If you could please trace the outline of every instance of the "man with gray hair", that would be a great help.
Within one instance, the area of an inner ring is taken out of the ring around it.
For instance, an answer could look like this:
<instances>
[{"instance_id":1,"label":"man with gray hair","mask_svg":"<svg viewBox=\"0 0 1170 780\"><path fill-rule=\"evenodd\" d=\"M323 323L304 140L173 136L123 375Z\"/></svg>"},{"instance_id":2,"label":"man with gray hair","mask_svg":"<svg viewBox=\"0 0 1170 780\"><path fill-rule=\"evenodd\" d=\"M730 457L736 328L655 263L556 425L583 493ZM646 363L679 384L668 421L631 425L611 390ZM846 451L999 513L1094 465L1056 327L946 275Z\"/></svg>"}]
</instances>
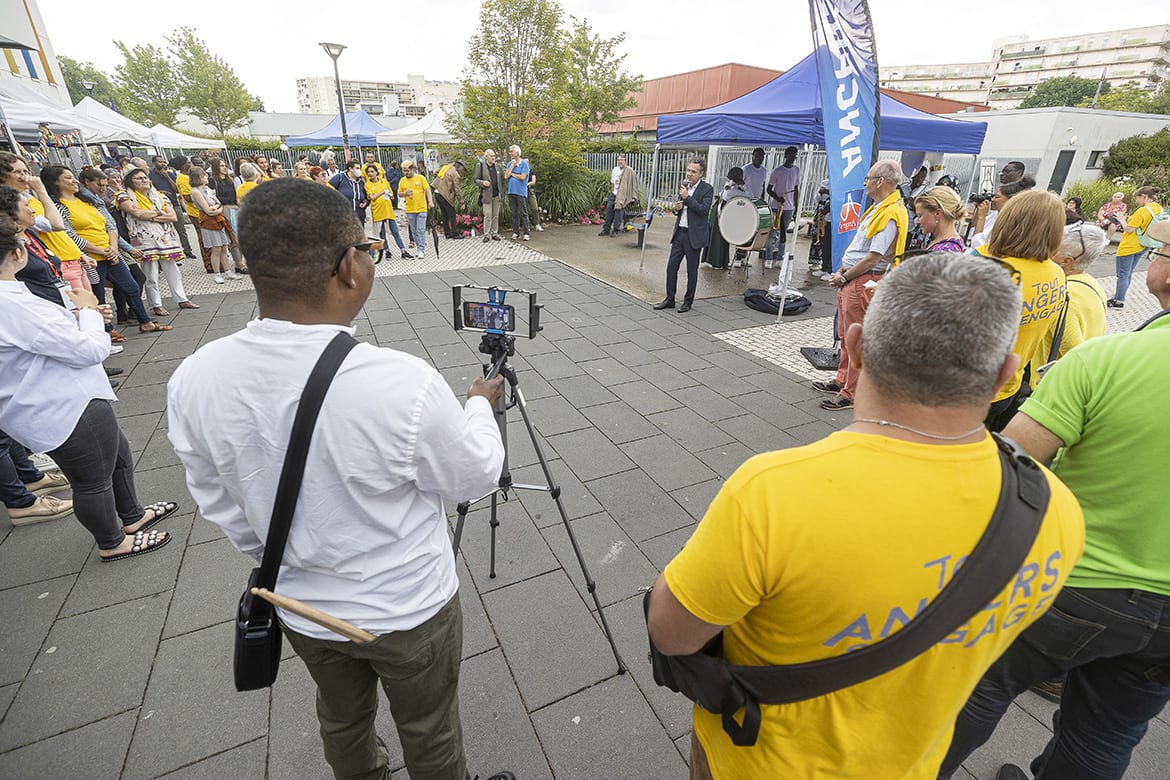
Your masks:
<instances>
[{"instance_id":1,"label":"man with gray hair","mask_svg":"<svg viewBox=\"0 0 1170 780\"><path fill-rule=\"evenodd\" d=\"M998 447L982 423L996 390L1013 375L1019 358L1011 352L1023 304L1010 274L990 260L934 253L907 261L881 282L864 323L853 323L843 335L859 375L854 418L849 426L809 445L755 456L725 482L689 541L659 577L651 596L647 624L653 644L666 655L694 654L721 631L723 654L729 664L763 666L791 664L840 656L895 634L936 597L981 538L993 514L1002 482ZM981 613L937 645L890 672L848 688L795 704L762 705L759 737L754 747L737 747L723 729L721 716L695 707L690 777L928 777L943 760L954 719L980 676L1015 638L1044 612L1081 553L1085 538L1080 507L1066 487L1045 471L1052 492L1043 523L1022 568L1026 588L1016 579ZM897 479L875 479L874 474L897 474Z\"/></svg>"},{"instance_id":2,"label":"man with gray hair","mask_svg":"<svg viewBox=\"0 0 1170 780\"><path fill-rule=\"evenodd\" d=\"M1044 336L1031 360L1034 374L1041 374L1040 369L1051 361L1062 357L1075 347L1088 340L1105 334L1108 295L1098 281L1087 272L1088 267L1099 257L1108 243L1105 232L1098 227L1083 222L1065 228L1063 240L1059 251L1052 259L1064 271L1067 284L1067 307L1063 315L1057 317L1048 333ZM1061 330L1061 340L1054 354L1052 347L1058 330Z\"/></svg>"},{"instance_id":3,"label":"man with gray hair","mask_svg":"<svg viewBox=\"0 0 1170 780\"><path fill-rule=\"evenodd\" d=\"M498 232L501 198L506 191L506 185L502 166L498 162L494 150L486 148L482 160L478 161L474 173L474 178L480 189L479 202L483 211L483 241L500 240Z\"/></svg>"},{"instance_id":4,"label":"man with gray hair","mask_svg":"<svg viewBox=\"0 0 1170 780\"><path fill-rule=\"evenodd\" d=\"M812 382L814 389L835 395L819 404L825 410L841 410L853 407L858 375L845 343L845 335L851 326L862 322L873 296L873 290L904 251L908 235L909 217L898 189L901 173L899 166L892 160L880 160L873 164L864 180L865 191L872 204L861 216L860 223L849 246L845 251L839 269L829 278L829 285L837 289L838 333L842 343L838 372L833 380Z\"/></svg>"}]
</instances>

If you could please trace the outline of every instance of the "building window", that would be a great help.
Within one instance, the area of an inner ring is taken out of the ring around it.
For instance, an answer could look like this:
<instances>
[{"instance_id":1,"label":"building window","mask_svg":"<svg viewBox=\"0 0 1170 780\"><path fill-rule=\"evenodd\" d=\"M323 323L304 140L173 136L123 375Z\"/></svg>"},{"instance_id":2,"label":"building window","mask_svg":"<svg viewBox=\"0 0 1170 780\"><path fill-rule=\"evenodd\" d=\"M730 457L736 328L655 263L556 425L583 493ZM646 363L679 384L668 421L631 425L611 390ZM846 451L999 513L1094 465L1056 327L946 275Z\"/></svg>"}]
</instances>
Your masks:
<instances>
[{"instance_id":1,"label":"building window","mask_svg":"<svg viewBox=\"0 0 1170 780\"><path fill-rule=\"evenodd\" d=\"M1108 153L1108 150L1098 150L1090 153L1090 155L1086 167L1088 169L1099 169L1103 168L1103 162Z\"/></svg>"}]
</instances>

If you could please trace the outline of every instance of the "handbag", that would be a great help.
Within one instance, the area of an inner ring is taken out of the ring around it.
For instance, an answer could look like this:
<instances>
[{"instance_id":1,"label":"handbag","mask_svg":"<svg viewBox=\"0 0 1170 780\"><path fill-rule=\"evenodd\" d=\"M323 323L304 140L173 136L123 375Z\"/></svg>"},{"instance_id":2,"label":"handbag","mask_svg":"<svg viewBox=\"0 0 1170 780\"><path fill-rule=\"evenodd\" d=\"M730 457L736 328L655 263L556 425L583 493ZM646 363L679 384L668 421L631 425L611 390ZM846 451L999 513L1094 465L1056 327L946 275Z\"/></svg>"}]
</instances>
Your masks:
<instances>
[{"instance_id":1,"label":"handbag","mask_svg":"<svg viewBox=\"0 0 1170 780\"><path fill-rule=\"evenodd\" d=\"M313 429L329 386L345 358L358 342L348 333L340 332L330 341L309 375L297 409L277 489L261 565L252 570L237 610L234 655L234 680L237 691L247 691L271 686L277 677L281 653L282 635L274 606L251 593L252 588L274 589L302 481Z\"/></svg>"},{"instance_id":2,"label":"handbag","mask_svg":"<svg viewBox=\"0 0 1170 780\"><path fill-rule=\"evenodd\" d=\"M663 656L650 640L650 658L655 683L682 694L710 712L721 715L723 728L736 746L750 746L756 742L761 724L760 704L784 704L811 699L869 680L899 667L934 646L984 609L1016 575L1039 533L1050 495L1049 483L1036 463L1016 444L995 434L1003 477L999 498L990 522L965 563L933 601L900 630L885 639L840 656L796 664L772 666L732 666L723 659L722 632L695 654L683 656ZM644 596L644 613L648 616L651 593ZM735 721L737 711L744 710L742 723Z\"/></svg>"}]
</instances>

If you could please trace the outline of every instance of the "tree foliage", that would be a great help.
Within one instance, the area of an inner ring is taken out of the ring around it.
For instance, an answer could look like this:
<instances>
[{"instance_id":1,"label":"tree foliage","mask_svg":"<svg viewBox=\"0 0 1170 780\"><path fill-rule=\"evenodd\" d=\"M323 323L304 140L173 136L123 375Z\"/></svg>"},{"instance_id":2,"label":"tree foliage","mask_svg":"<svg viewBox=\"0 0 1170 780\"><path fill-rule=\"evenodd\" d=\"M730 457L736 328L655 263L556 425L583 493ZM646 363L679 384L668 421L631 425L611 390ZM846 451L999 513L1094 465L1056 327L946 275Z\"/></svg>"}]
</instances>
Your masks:
<instances>
[{"instance_id":1,"label":"tree foliage","mask_svg":"<svg viewBox=\"0 0 1170 780\"><path fill-rule=\"evenodd\" d=\"M601 125L618 121L620 112L636 105L636 92L641 88L641 75L629 75L621 68L626 56L617 52L626 37L624 33L608 39L593 33L588 20L570 17L571 29L566 42L568 69L566 86L570 105L579 123L582 136L587 139L592 137Z\"/></svg>"},{"instance_id":2,"label":"tree foliage","mask_svg":"<svg viewBox=\"0 0 1170 780\"><path fill-rule=\"evenodd\" d=\"M1021 108L1061 107L1059 106L1077 107L1086 97L1091 101L1098 87L1098 80L1069 75L1050 78L1038 84L1034 91L1020 104ZM1105 96L1110 90L1110 83L1106 82L1101 85L1101 94Z\"/></svg>"},{"instance_id":3,"label":"tree foliage","mask_svg":"<svg viewBox=\"0 0 1170 780\"><path fill-rule=\"evenodd\" d=\"M193 115L216 130L221 135L245 122L256 101L255 96L251 95L228 63L211 52L204 41L189 27L179 27L174 34L166 38L174 65L174 73L184 107Z\"/></svg>"},{"instance_id":4,"label":"tree foliage","mask_svg":"<svg viewBox=\"0 0 1170 780\"><path fill-rule=\"evenodd\" d=\"M1146 91L1133 81L1120 86L1101 96L1097 102L1097 109L1130 112L1162 114L1170 114L1170 94L1164 82L1155 92ZM1082 100L1080 107L1085 108L1092 106L1092 97Z\"/></svg>"},{"instance_id":5,"label":"tree foliage","mask_svg":"<svg viewBox=\"0 0 1170 780\"><path fill-rule=\"evenodd\" d=\"M1139 135L1122 139L1111 146L1103 165L1104 176L1111 178L1126 176L1133 176L1144 169L1167 165L1165 161L1170 160L1170 129L1163 129L1149 136Z\"/></svg>"},{"instance_id":6,"label":"tree foliage","mask_svg":"<svg viewBox=\"0 0 1170 780\"><path fill-rule=\"evenodd\" d=\"M88 62L81 63L66 56L58 56L58 62L62 70L71 101L75 104L88 95L104 105L117 104L115 87L107 75ZM86 89L83 82L93 82L92 90Z\"/></svg>"},{"instance_id":7,"label":"tree foliage","mask_svg":"<svg viewBox=\"0 0 1170 780\"><path fill-rule=\"evenodd\" d=\"M117 91L122 112L132 119L148 126L160 123L169 126L174 125L181 101L178 86L173 73L173 65L168 59L165 51L150 44L129 47L121 41L114 41L123 57L123 63L116 67Z\"/></svg>"}]
</instances>

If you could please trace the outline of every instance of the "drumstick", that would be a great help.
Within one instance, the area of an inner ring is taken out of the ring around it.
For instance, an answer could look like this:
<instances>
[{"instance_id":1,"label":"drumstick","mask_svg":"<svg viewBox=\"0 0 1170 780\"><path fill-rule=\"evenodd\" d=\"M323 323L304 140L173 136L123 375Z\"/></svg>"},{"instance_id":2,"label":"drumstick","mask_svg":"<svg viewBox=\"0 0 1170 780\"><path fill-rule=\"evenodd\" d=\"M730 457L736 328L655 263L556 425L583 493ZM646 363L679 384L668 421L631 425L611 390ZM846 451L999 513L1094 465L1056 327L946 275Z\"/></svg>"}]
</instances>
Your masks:
<instances>
[{"instance_id":1,"label":"drumstick","mask_svg":"<svg viewBox=\"0 0 1170 780\"><path fill-rule=\"evenodd\" d=\"M258 588L252 587L250 592L274 605L299 615L357 643L366 643L376 640L376 636L347 622L309 606L295 599L276 594L265 588Z\"/></svg>"}]
</instances>

